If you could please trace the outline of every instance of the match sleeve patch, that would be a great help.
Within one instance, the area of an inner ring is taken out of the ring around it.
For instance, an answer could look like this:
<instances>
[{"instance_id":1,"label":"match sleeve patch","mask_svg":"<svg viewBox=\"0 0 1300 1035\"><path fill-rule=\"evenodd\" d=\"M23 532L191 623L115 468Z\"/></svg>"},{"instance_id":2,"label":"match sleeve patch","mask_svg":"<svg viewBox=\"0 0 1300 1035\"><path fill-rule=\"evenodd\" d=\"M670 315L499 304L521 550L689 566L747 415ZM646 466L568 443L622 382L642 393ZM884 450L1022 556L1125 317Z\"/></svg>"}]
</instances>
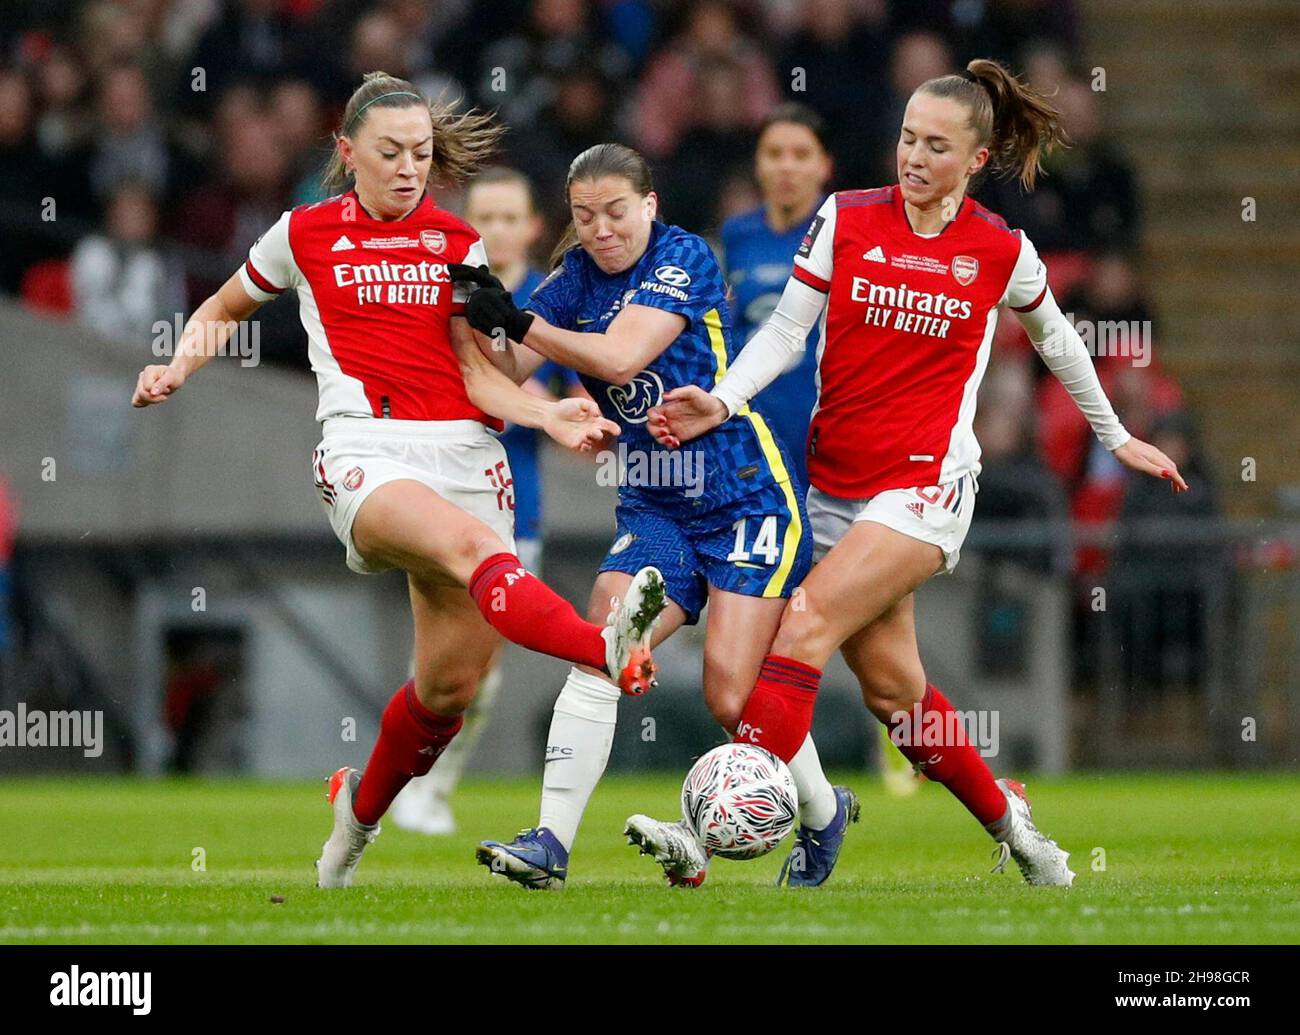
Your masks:
<instances>
[{"instance_id":1,"label":"match sleeve patch","mask_svg":"<svg viewBox=\"0 0 1300 1035\"><path fill-rule=\"evenodd\" d=\"M815 243L825 223L825 217L819 214L814 217L809 228L805 234L796 254L805 259L810 257Z\"/></svg>"},{"instance_id":2,"label":"match sleeve patch","mask_svg":"<svg viewBox=\"0 0 1300 1035\"><path fill-rule=\"evenodd\" d=\"M831 195L825 201L815 215L794 257L796 276L801 272L811 275L811 279L799 278L805 283L821 291L828 291L833 265L833 249L837 223L837 208L835 195Z\"/></svg>"}]
</instances>

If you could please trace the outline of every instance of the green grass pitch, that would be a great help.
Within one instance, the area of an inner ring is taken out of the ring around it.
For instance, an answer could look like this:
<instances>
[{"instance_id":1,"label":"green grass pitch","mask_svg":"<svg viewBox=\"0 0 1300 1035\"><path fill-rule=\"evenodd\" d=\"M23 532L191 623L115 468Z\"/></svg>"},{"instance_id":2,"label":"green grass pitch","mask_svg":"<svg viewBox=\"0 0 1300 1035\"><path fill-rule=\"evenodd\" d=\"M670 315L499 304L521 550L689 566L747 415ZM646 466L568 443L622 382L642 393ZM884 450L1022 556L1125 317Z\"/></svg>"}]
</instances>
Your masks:
<instances>
[{"instance_id":1,"label":"green grass pitch","mask_svg":"<svg viewBox=\"0 0 1300 1035\"><path fill-rule=\"evenodd\" d=\"M1028 782L1039 824L1071 851L1078 877L1072 890L1028 888L1015 873L989 875L991 842L941 787L927 786L909 800L886 797L874 775L838 774L860 792L864 807L831 882L821 888L792 891L771 886L788 845L755 863L715 861L706 885L696 891L667 889L656 866L622 841L621 824L628 813L676 814L678 777L613 775L597 790L571 863L569 886L561 893L525 892L474 864L473 845L483 837L507 838L536 817L538 780L470 780L455 801L461 833L430 839L389 827L368 851L352 889L325 893L314 888L311 865L330 826L323 782L0 779L0 943L377 942L432 943L708 943L891 942L914 943L1209 943L1294 942L1300 927L1300 778L1294 776L1110 774ZM202 849L205 869L194 868L195 849Z\"/></svg>"}]
</instances>

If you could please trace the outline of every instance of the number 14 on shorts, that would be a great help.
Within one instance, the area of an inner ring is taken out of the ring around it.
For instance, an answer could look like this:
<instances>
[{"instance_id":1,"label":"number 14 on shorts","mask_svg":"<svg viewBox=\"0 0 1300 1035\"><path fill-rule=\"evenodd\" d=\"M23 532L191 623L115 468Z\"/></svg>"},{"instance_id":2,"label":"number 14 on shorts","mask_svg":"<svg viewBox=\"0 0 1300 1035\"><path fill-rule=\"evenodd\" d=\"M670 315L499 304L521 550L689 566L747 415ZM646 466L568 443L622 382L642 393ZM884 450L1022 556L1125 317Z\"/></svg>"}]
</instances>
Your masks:
<instances>
[{"instance_id":1,"label":"number 14 on shorts","mask_svg":"<svg viewBox=\"0 0 1300 1035\"><path fill-rule=\"evenodd\" d=\"M777 541L778 521L776 514L762 517L750 548L746 549L746 543L750 518L742 518L734 523L735 539L733 548L726 558L727 562L747 562L756 557L761 558L764 564L770 566L776 564L780 555L780 548Z\"/></svg>"}]
</instances>

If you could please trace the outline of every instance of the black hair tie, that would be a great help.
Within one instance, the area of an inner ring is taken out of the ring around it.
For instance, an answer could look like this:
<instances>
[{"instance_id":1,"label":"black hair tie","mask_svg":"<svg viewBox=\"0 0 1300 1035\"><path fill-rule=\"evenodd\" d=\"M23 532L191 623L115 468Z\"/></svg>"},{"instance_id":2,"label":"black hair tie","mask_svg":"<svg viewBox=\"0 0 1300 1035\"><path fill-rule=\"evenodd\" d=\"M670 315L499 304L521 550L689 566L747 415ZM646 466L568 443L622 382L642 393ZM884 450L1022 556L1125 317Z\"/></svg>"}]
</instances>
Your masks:
<instances>
[{"instance_id":1,"label":"black hair tie","mask_svg":"<svg viewBox=\"0 0 1300 1035\"><path fill-rule=\"evenodd\" d=\"M981 81L968 69L963 69L960 74L963 79L971 83L978 83Z\"/></svg>"}]
</instances>

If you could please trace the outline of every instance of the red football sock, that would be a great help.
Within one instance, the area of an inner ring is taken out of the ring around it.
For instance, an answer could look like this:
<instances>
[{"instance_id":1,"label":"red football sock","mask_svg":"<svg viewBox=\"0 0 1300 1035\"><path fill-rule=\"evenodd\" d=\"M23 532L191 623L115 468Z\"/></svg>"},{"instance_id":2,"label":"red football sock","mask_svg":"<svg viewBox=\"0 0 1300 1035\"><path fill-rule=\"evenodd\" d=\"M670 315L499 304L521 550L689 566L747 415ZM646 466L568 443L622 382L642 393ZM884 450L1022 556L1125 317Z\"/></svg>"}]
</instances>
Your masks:
<instances>
[{"instance_id":1,"label":"red football sock","mask_svg":"<svg viewBox=\"0 0 1300 1035\"><path fill-rule=\"evenodd\" d=\"M734 742L757 744L789 763L802 746L810 731L821 670L792 659L769 653L764 660L758 679L745 707L734 737Z\"/></svg>"},{"instance_id":2,"label":"red football sock","mask_svg":"<svg viewBox=\"0 0 1300 1035\"><path fill-rule=\"evenodd\" d=\"M417 699L413 680L405 683L394 695L383 713L379 735L361 779L353 805L353 812L358 822L369 825L378 821L411 777L425 775L463 725L463 716L445 717L432 712Z\"/></svg>"},{"instance_id":3,"label":"red football sock","mask_svg":"<svg viewBox=\"0 0 1300 1035\"><path fill-rule=\"evenodd\" d=\"M943 785L985 826L1002 819L1008 805L990 770L960 722L953 706L935 686L927 684L925 695L913 709L887 722L891 739L908 760L919 766L926 777Z\"/></svg>"},{"instance_id":4,"label":"red football sock","mask_svg":"<svg viewBox=\"0 0 1300 1035\"><path fill-rule=\"evenodd\" d=\"M571 605L537 577L525 569L515 554L499 553L482 562L471 577L468 590L486 620L507 639L524 647L575 663L589 666L603 671L606 667L606 644L599 627L584 620Z\"/></svg>"}]
</instances>

